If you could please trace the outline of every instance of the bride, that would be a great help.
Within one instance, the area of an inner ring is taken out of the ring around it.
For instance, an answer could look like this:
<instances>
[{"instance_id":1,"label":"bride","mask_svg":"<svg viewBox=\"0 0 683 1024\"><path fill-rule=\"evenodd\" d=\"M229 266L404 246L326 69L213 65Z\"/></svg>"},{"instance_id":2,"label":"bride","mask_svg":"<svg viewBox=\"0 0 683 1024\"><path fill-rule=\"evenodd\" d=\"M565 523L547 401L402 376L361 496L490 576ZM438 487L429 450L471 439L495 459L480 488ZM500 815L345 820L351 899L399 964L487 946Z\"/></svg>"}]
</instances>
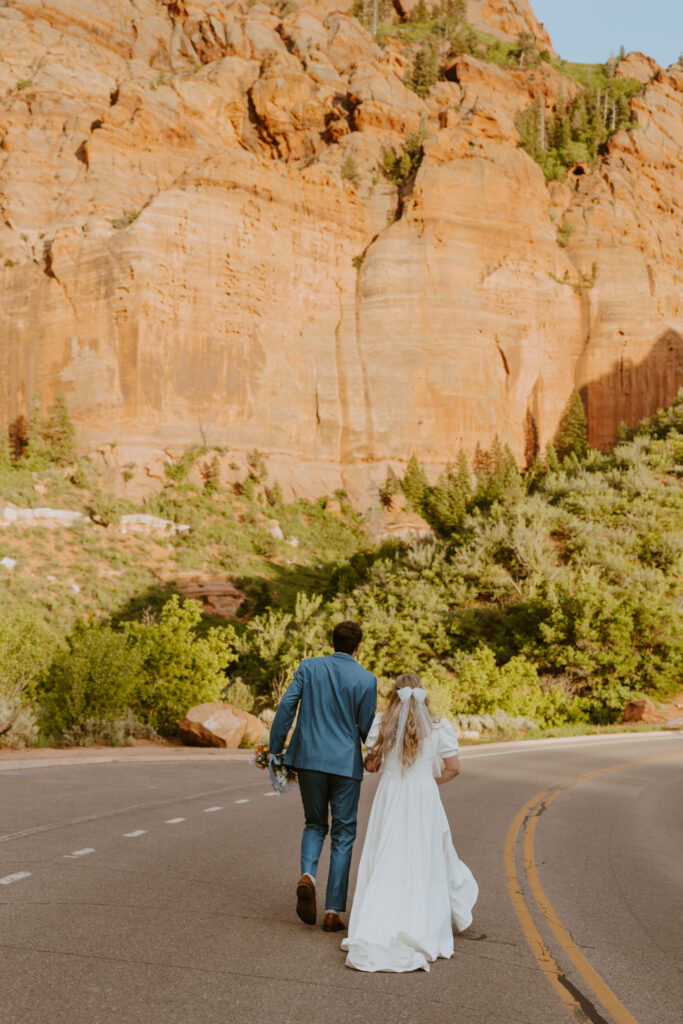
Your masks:
<instances>
[{"instance_id":1,"label":"bride","mask_svg":"<svg viewBox=\"0 0 683 1024\"><path fill-rule=\"evenodd\" d=\"M346 965L361 970L403 972L419 969L429 970L429 962L441 957L450 958L454 951L452 923L460 932L469 927L479 888L470 870L459 860L453 846L449 826L437 787L459 775L458 741L448 719L433 720L427 696L417 675L407 674L397 677L387 711L376 716L366 741L368 752L364 766L370 771L384 770L372 806L347 933L341 947L347 952Z\"/></svg>"}]
</instances>

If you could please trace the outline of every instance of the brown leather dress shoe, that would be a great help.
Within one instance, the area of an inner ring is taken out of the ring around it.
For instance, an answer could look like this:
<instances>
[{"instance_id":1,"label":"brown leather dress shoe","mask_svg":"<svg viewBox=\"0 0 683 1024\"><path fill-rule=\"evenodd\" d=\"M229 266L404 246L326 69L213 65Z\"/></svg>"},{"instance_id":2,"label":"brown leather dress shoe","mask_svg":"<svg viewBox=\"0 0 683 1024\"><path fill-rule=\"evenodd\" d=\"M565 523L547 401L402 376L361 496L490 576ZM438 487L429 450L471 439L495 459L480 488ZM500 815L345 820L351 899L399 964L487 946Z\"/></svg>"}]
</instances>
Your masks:
<instances>
[{"instance_id":1,"label":"brown leather dress shoe","mask_svg":"<svg viewBox=\"0 0 683 1024\"><path fill-rule=\"evenodd\" d=\"M305 923L309 925L315 925L317 912L316 907L315 886L309 876L304 874L298 881L296 890L297 898L296 912L300 919Z\"/></svg>"},{"instance_id":2,"label":"brown leather dress shoe","mask_svg":"<svg viewBox=\"0 0 683 1024\"><path fill-rule=\"evenodd\" d=\"M335 912L329 912L325 914L323 925L323 930L327 932L337 932L346 930L346 925L341 917Z\"/></svg>"}]
</instances>

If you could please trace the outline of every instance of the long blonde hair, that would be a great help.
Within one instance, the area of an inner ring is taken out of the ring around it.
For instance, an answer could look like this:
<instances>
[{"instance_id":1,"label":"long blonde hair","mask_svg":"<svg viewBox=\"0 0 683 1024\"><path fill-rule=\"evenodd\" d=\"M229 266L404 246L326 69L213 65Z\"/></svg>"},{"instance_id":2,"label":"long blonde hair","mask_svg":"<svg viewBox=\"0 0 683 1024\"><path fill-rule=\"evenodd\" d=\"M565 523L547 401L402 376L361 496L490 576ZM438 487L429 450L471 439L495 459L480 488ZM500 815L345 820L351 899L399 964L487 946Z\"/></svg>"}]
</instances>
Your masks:
<instances>
[{"instance_id":1,"label":"long blonde hair","mask_svg":"<svg viewBox=\"0 0 683 1024\"><path fill-rule=\"evenodd\" d=\"M421 679L415 674L408 673L398 676L395 680L393 690L386 711L383 713L377 740L369 753L378 769L382 762L394 749L398 738L400 712L402 703L397 692L407 686L413 689L422 688ZM434 721L429 704L428 696L423 703L429 715L423 714L414 699L409 699L400 755L402 768L408 768L414 763L421 745L426 737L430 719Z\"/></svg>"}]
</instances>

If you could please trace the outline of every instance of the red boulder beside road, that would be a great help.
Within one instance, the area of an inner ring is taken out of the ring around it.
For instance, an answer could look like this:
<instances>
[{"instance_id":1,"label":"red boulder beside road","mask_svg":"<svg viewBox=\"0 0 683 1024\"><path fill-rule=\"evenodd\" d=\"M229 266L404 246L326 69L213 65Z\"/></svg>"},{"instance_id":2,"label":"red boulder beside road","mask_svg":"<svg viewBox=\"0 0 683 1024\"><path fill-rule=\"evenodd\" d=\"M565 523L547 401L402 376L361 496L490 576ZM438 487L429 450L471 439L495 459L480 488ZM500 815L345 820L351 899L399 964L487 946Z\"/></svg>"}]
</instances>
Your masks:
<instances>
[{"instance_id":1,"label":"red boulder beside road","mask_svg":"<svg viewBox=\"0 0 683 1024\"><path fill-rule=\"evenodd\" d=\"M648 723L661 720L661 716L657 715L655 705L649 700L645 699L630 701L624 708L623 721L625 723L643 722Z\"/></svg>"},{"instance_id":2,"label":"red boulder beside road","mask_svg":"<svg viewBox=\"0 0 683 1024\"><path fill-rule=\"evenodd\" d=\"M254 744L267 737L267 728L256 716L227 704L219 702L209 702L191 708L179 725L179 735L183 742L189 745L209 746L235 749L244 740Z\"/></svg>"}]
</instances>

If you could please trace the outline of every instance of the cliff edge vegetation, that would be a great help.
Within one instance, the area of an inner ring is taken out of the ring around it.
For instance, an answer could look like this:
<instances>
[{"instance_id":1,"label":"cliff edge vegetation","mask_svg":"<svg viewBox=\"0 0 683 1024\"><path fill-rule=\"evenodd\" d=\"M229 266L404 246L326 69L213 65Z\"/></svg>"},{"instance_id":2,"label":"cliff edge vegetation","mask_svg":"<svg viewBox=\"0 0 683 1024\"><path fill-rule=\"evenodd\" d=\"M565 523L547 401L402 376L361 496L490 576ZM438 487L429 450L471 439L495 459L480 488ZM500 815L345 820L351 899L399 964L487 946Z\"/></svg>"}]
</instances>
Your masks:
<instances>
[{"instance_id":1,"label":"cliff edge vegetation","mask_svg":"<svg viewBox=\"0 0 683 1024\"><path fill-rule=\"evenodd\" d=\"M402 477L388 476L372 509L360 516L341 494L315 502L286 503L255 452L249 474L229 485L220 471L220 453L191 451L170 465L163 491L137 511L106 497L86 459L67 466L51 452L49 431L44 430L43 450L2 465L2 493L17 506L54 501L83 516L65 528L16 522L1 527L0 724L6 742L82 741L173 732L187 707L204 700L223 699L258 712L275 706L299 659L327 651L331 627L339 618L358 618L365 630L361 658L386 692L392 676L409 669L422 675L439 714L505 712L542 725L619 722L624 704L636 697L665 698L679 689L683 664L683 393L674 406L622 435L608 454L587 445L583 404L576 394L567 407L556 439L523 475L501 442L478 452L473 465L463 456L430 483L416 458ZM144 537L122 531L122 515L166 515L166 536Z\"/></svg>"}]
</instances>

